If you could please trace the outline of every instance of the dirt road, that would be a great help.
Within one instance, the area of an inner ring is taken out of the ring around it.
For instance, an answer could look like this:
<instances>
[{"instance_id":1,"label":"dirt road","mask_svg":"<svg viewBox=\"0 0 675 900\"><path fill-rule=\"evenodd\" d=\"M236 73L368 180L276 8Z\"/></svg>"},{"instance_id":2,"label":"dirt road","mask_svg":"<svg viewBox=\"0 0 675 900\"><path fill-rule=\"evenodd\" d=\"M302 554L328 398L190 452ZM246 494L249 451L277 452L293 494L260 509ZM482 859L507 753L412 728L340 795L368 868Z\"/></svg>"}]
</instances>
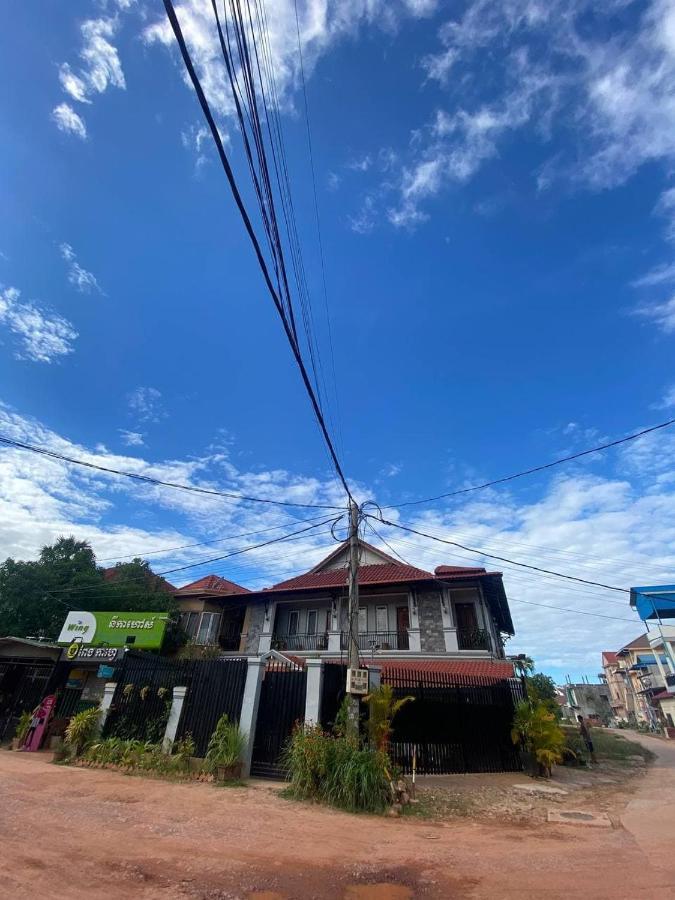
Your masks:
<instances>
[{"instance_id":1,"label":"dirt road","mask_svg":"<svg viewBox=\"0 0 675 900\"><path fill-rule=\"evenodd\" d=\"M675 747L655 739L639 738L659 755L657 764L635 782L630 794L618 797L614 829L548 825L533 827L457 819L444 823L352 816L281 799L275 789L259 783L250 788L218 788L203 783L178 784L98 770L54 766L44 757L0 751L0 898L46 896L56 900L96 900L103 897L220 900L227 898L343 898L355 900L405 900L409 898L581 898L591 900L636 894L645 900L675 898Z\"/></svg>"}]
</instances>

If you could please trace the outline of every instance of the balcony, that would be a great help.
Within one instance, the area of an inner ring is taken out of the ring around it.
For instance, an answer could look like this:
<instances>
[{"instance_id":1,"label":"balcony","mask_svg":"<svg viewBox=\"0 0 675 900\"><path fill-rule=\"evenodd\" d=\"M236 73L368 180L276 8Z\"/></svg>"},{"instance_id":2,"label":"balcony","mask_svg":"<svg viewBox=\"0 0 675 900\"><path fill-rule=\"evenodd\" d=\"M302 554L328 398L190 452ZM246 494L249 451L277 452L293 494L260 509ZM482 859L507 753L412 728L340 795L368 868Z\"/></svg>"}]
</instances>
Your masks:
<instances>
[{"instance_id":1,"label":"balcony","mask_svg":"<svg viewBox=\"0 0 675 900\"><path fill-rule=\"evenodd\" d=\"M409 640L407 630L391 632L365 632L357 634L357 639L359 650L363 652L378 650L409 650ZM348 650L349 646L349 637L348 632L341 632L341 650Z\"/></svg>"},{"instance_id":2,"label":"balcony","mask_svg":"<svg viewBox=\"0 0 675 900\"><path fill-rule=\"evenodd\" d=\"M457 634L458 646L459 650L472 650L491 651L492 647L490 636L486 629L478 628L473 628L469 629L457 628Z\"/></svg>"},{"instance_id":3,"label":"balcony","mask_svg":"<svg viewBox=\"0 0 675 900\"><path fill-rule=\"evenodd\" d=\"M325 633L302 633L274 635L271 644L272 649L280 651L326 651L328 648L328 635Z\"/></svg>"}]
</instances>

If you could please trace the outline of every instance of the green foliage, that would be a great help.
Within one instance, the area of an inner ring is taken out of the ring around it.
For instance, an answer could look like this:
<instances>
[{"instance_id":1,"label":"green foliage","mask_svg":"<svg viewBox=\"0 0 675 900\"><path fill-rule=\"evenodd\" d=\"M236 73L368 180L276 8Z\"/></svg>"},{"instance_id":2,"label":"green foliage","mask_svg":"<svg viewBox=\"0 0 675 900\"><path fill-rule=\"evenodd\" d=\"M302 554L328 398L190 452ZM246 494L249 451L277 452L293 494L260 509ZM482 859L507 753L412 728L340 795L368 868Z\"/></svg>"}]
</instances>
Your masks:
<instances>
[{"instance_id":1,"label":"green foliage","mask_svg":"<svg viewBox=\"0 0 675 900\"><path fill-rule=\"evenodd\" d=\"M55 543L43 548L37 561L19 561L8 557L0 567L0 634L56 640L64 620L64 609L68 606L75 609L133 611L168 611L170 616L165 643L167 649L184 642L178 623L177 603L162 579L152 573L147 562L139 559L114 567L114 577L105 577L103 568L97 567L94 554L88 543L71 537L59 537Z\"/></svg>"},{"instance_id":2,"label":"green foliage","mask_svg":"<svg viewBox=\"0 0 675 900\"><path fill-rule=\"evenodd\" d=\"M284 762L291 779L289 793L299 799L312 799L351 811L381 812L391 800L389 757L383 751L361 746L358 742L342 735L331 735L321 730L320 726L305 726L299 725L294 731L285 751Z\"/></svg>"},{"instance_id":3,"label":"green foliage","mask_svg":"<svg viewBox=\"0 0 675 900\"><path fill-rule=\"evenodd\" d=\"M99 732L100 724L100 711L98 707L94 707L76 714L71 719L65 731L65 743L73 756L78 756L93 742Z\"/></svg>"},{"instance_id":4,"label":"green foliage","mask_svg":"<svg viewBox=\"0 0 675 900\"><path fill-rule=\"evenodd\" d=\"M26 709L21 715L19 719L15 730L14 737L16 739L22 744L30 727L32 719L32 713Z\"/></svg>"},{"instance_id":5,"label":"green foliage","mask_svg":"<svg viewBox=\"0 0 675 900\"><path fill-rule=\"evenodd\" d=\"M559 764L563 759L563 752L565 745L565 736L554 715L544 702L521 701L516 708L511 736L514 744L520 744L536 761L539 767L539 773L550 775L553 764Z\"/></svg>"},{"instance_id":6,"label":"green foliage","mask_svg":"<svg viewBox=\"0 0 675 900\"><path fill-rule=\"evenodd\" d=\"M368 734L370 744L375 750L386 751L392 731L392 722L399 710L409 702L413 701L415 697L409 696L396 700L394 696L392 685L383 684L364 698L369 707Z\"/></svg>"},{"instance_id":7,"label":"green foliage","mask_svg":"<svg viewBox=\"0 0 675 900\"><path fill-rule=\"evenodd\" d=\"M520 655L512 659L516 675L520 677L525 677L534 671L535 662L532 658L524 654L520 654Z\"/></svg>"},{"instance_id":8,"label":"green foliage","mask_svg":"<svg viewBox=\"0 0 675 900\"><path fill-rule=\"evenodd\" d=\"M240 765L247 746L247 738L236 723L230 722L227 714L222 714L209 741L205 761L205 770L212 772L221 767L234 770Z\"/></svg>"},{"instance_id":9,"label":"green foliage","mask_svg":"<svg viewBox=\"0 0 675 900\"><path fill-rule=\"evenodd\" d=\"M210 660L219 658L222 654L222 650L218 644L209 644L201 645L196 643L194 639L191 639L181 648L178 654L179 658L184 659Z\"/></svg>"},{"instance_id":10,"label":"green foliage","mask_svg":"<svg viewBox=\"0 0 675 900\"><path fill-rule=\"evenodd\" d=\"M188 771L190 758L194 755L195 745L191 736L187 735L175 743L173 754L164 753L161 744L131 739L124 739L117 737L110 737L90 744L84 755L85 760L95 765L103 766L114 765L130 771L149 772L161 775L183 774Z\"/></svg>"}]
</instances>

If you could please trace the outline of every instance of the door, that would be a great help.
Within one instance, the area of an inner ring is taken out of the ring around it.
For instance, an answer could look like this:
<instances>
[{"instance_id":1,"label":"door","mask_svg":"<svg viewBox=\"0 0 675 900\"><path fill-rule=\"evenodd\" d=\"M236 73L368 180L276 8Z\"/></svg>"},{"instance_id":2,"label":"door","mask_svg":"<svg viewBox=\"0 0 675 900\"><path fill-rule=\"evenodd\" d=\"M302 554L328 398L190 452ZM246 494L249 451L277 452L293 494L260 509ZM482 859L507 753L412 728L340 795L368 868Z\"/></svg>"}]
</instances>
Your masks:
<instances>
[{"instance_id":1,"label":"door","mask_svg":"<svg viewBox=\"0 0 675 900\"><path fill-rule=\"evenodd\" d=\"M405 650L409 649L408 628L409 630L409 607L406 605L397 607L396 612L397 639L398 649Z\"/></svg>"},{"instance_id":2,"label":"door","mask_svg":"<svg viewBox=\"0 0 675 900\"><path fill-rule=\"evenodd\" d=\"M475 605L469 602L459 602L454 605L455 616L457 628L458 645L460 650L468 650L483 649L481 645L482 636L479 631Z\"/></svg>"},{"instance_id":3,"label":"door","mask_svg":"<svg viewBox=\"0 0 675 900\"><path fill-rule=\"evenodd\" d=\"M304 717L306 692L306 670L298 669L295 665L278 662L268 662L262 684L252 753L251 774L258 777L283 778L288 777L282 762L284 748L297 721L302 722Z\"/></svg>"},{"instance_id":4,"label":"door","mask_svg":"<svg viewBox=\"0 0 675 900\"><path fill-rule=\"evenodd\" d=\"M388 633L388 608L385 606L378 606L376 609L376 632L381 635Z\"/></svg>"}]
</instances>

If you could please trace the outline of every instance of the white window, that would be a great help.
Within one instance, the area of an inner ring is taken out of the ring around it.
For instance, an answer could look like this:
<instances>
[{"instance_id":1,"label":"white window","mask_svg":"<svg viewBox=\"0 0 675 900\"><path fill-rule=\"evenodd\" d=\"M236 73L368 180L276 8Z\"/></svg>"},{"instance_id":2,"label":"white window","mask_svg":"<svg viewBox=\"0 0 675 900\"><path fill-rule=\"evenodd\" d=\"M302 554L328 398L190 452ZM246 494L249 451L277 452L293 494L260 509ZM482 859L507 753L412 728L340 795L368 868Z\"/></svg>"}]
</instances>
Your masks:
<instances>
[{"instance_id":1,"label":"white window","mask_svg":"<svg viewBox=\"0 0 675 900\"><path fill-rule=\"evenodd\" d=\"M378 606L376 609L376 631L379 633L384 633L388 631L388 608L385 606Z\"/></svg>"},{"instance_id":2,"label":"white window","mask_svg":"<svg viewBox=\"0 0 675 900\"><path fill-rule=\"evenodd\" d=\"M295 635L298 633L299 621L299 610L293 610L289 612L289 618L288 635Z\"/></svg>"},{"instance_id":3,"label":"white window","mask_svg":"<svg viewBox=\"0 0 675 900\"><path fill-rule=\"evenodd\" d=\"M317 626L318 614L317 610L309 610L307 614L307 634L313 635L317 633Z\"/></svg>"},{"instance_id":4,"label":"white window","mask_svg":"<svg viewBox=\"0 0 675 900\"><path fill-rule=\"evenodd\" d=\"M196 643L203 645L217 643L220 621L220 613L214 613L202 612Z\"/></svg>"},{"instance_id":5,"label":"white window","mask_svg":"<svg viewBox=\"0 0 675 900\"><path fill-rule=\"evenodd\" d=\"M195 639L198 629L200 613L198 612L186 612L181 615L181 626L183 630L190 639Z\"/></svg>"},{"instance_id":6,"label":"white window","mask_svg":"<svg viewBox=\"0 0 675 900\"><path fill-rule=\"evenodd\" d=\"M358 633L367 633L368 629L367 620L367 607L359 607L358 620Z\"/></svg>"}]
</instances>

